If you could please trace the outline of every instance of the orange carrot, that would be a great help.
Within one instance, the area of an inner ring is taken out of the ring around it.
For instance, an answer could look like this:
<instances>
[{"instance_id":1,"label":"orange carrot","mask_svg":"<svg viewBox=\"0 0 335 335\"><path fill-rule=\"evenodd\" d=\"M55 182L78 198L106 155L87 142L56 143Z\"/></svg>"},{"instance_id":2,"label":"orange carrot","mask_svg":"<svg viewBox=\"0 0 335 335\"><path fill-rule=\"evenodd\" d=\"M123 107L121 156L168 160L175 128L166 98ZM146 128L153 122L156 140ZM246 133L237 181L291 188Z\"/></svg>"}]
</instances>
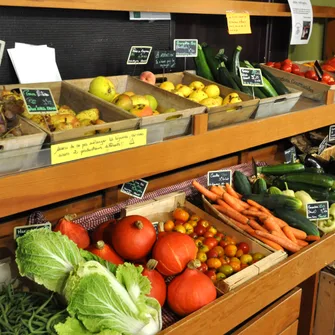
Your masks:
<instances>
[{"instance_id":1,"label":"orange carrot","mask_svg":"<svg viewBox=\"0 0 335 335\"><path fill-rule=\"evenodd\" d=\"M268 216L264 221L262 221L264 226L269 232L276 231L280 234L281 237L286 238L286 236L276 222L273 218L272 216Z\"/></svg>"},{"instance_id":2,"label":"orange carrot","mask_svg":"<svg viewBox=\"0 0 335 335\"><path fill-rule=\"evenodd\" d=\"M288 224L284 221L278 218L279 217L272 216L274 221L275 221L280 228L282 228L286 226L288 226Z\"/></svg>"},{"instance_id":3,"label":"orange carrot","mask_svg":"<svg viewBox=\"0 0 335 335\"><path fill-rule=\"evenodd\" d=\"M254 232L250 233L249 234L254 237L271 247L276 250L284 250L282 246L278 244L277 243L265 238L258 235Z\"/></svg>"},{"instance_id":4,"label":"orange carrot","mask_svg":"<svg viewBox=\"0 0 335 335\"><path fill-rule=\"evenodd\" d=\"M251 206L253 206L262 211L266 213L269 213L270 215L271 212L263 206L259 204L256 201L249 199L248 198L247 203Z\"/></svg>"},{"instance_id":5,"label":"orange carrot","mask_svg":"<svg viewBox=\"0 0 335 335\"><path fill-rule=\"evenodd\" d=\"M250 221L249 219L249 224L252 228L256 230L260 230L265 232L269 232L264 228L260 225L260 224L255 221L256 220L251 219Z\"/></svg>"},{"instance_id":6,"label":"orange carrot","mask_svg":"<svg viewBox=\"0 0 335 335\"><path fill-rule=\"evenodd\" d=\"M232 196L237 199L241 199L243 197L238 195L238 194L233 188L230 184L226 183L225 186L227 193L231 195Z\"/></svg>"},{"instance_id":7,"label":"orange carrot","mask_svg":"<svg viewBox=\"0 0 335 335\"><path fill-rule=\"evenodd\" d=\"M255 230L255 233L260 236L268 239L280 245L287 250L292 252L296 252L300 250L301 247L291 241L286 238L279 237L259 230Z\"/></svg>"},{"instance_id":8,"label":"orange carrot","mask_svg":"<svg viewBox=\"0 0 335 335\"><path fill-rule=\"evenodd\" d=\"M293 233L293 230L292 232L291 227L287 226L286 226L282 228L282 230L284 233L292 242L297 243L297 240Z\"/></svg>"},{"instance_id":9,"label":"orange carrot","mask_svg":"<svg viewBox=\"0 0 335 335\"><path fill-rule=\"evenodd\" d=\"M296 238L296 239L305 240L307 236L307 234L303 231L299 229L292 227L291 226L291 230Z\"/></svg>"},{"instance_id":10,"label":"orange carrot","mask_svg":"<svg viewBox=\"0 0 335 335\"><path fill-rule=\"evenodd\" d=\"M219 188L222 192L222 193L226 192L226 191L222 185L216 185L218 189Z\"/></svg>"},{"instance_id":11,"label":"orange carrot","mask_svg":"<svg viewBox=\"0 0 335 335\"><path fill-rule=\"evenodd\" d=\"M310 244L308 242L298 239L297 240L297 244L302 247L308 246Z\"/></svg>"},{"instance_id":12,"label":"orange carrot","mask_svg":"<svg viewBox=\"0 0 335 335\"><path fill-rule=\"evenodd\" d=\"M218 195L221 199L222 197L224 192L221 189L214 185L213 184L210 188L210 191L215 194Z\"/></svg>"},{"instance_id":13,"label":"orange carrot","mask_svg":"<svg viewBox=\"0 0 335 335\"><path fill-rule=\"evenodd\" d=\"M272 235L279 237L284 238L290 241L292 241L283 233L284 232L280 233L277 231L274 230L270 232Z\"/></svg>"},{"instance_id":14,"label":"orange carrot","mask_svg":"<svg viewBox=\"0 0 335 335\"><path fill-rule=\"evenodd\" d=\"M268 216L268 215L259 211L247 210L243 210L242 213L244 215L249 215L259 218L261 220L266 220Z\"/></svg>"},{"instance_id":15,"label":"orange carrot","mask_svg":"<svg viewBox=\"0 0 335 335\"><path fill-rule=\"evenodd\" d=\"M245 209L249 207L250 206L242 201L243 200L237 199L235 198L226 192L226 193L223 194L223 200L233 208L238 211L240 212Z\"/></svg>"},{"instance_id":16,"label":"orange carrot","mask_svg":"<svg viewBox=\"0 0 335 335\"><path fill-rule=\"evenodd\" d=\"M254 229L253 229L248 225L243 224L235 220L230 218L230 219L234 225L235 225L241 229L249 233L250 234L254 233Z\"/></svg>"},{"instance_id":17,"label":"orange carrot","mask_svg":"<svg viewBox=\"0 0 335 335\"><path fill-rule=\"evenodd\" d=\"M223 201L219 199L218 201L219 205L213 205L214 207L215 208L219 210L222 213L230 217L243 224L248 224L249 220L248 218L241 214L237 211L232 208Z\"/></svg>"},{"instance_id":18,"label":"orange carrot","mask_svg":"<svg viewBox=\"0 0 335 335\"><path fill-rule=\"evenodd\" d=\"M195 180L193 180L192 183L193 186L201 193L210 200L215 201L219 198L218 195L215 194L207 189Z\"/></svg>"},{"instance_id":19,"label":"orange carrot","mask_svg":"<svg viewBox=\"0 0 335 335\"><path fill-rule=\"evenodd\" d=\"M312 235L308 235L305 239L305 241L312 242L312 241L316 241L320 240L320 237L318 236Z\"/></svg>"}]
</instances>

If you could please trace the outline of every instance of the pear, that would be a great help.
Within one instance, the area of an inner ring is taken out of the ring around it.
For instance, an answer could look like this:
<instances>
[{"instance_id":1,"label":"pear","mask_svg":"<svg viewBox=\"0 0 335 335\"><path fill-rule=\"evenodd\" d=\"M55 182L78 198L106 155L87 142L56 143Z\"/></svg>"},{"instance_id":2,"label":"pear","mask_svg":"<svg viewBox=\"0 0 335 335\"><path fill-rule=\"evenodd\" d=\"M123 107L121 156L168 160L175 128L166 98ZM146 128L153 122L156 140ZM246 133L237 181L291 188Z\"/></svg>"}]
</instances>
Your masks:
<instances>
[{"instance_id":1,"label":"pear","mask_svg":"<svg viewBox=\"0 0 335 335\"><path fill-rule=\"evenodd\" d=\"M194 81L190 83L189 86L192 90L194 90L203 89L205 85L202 82L198 81Z\"/></svg>"},{"instance_id":2,"label":"pear","mask_svg":"<svg viewBox=\"0 0 335 335\"><path fill-rule=\"evenodd\" d=\"M102 76L98 76L91 81L89 88L89 92L94 95L100 98L109 102L111 102L113 99L116 93L114 85L108 78Z\"/></svg>"},{"instance_id":3,"label":"pear","mask_svg":"<svg viewBox=\"0 0 335 335\"><path fill-rule=\"evenodd\" d=\"M159 87L162 89L170 92L175 89L175 87L173 83L169 81L164 81L166 82L161 83Z\"/></svg>"},{"instance_id":4,"label":"pear","mask_svg":"<svg viewBox=\"0 0 335 335\"><path fill-rule=\"evenodd\" d=\"M197 102L199 102L204 99L208 98L208 96L205 92L200 89L194 91L190 94L189 98Z\"/></svg>"}]
</instances>

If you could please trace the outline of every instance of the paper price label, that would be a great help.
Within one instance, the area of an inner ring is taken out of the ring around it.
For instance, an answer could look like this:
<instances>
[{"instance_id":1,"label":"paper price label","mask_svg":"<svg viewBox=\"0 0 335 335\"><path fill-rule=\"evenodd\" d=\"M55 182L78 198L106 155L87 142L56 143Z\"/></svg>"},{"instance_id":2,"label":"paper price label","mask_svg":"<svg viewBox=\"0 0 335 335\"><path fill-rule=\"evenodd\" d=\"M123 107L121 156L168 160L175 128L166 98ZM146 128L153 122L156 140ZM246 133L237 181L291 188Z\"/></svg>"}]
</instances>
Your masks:
<instances>
[{"instance_id":1,"label":"paper price label","mask_svg":"<svg viewBox=\"0 0 335 335\"><path fill-rule=\"evenodd\" d=\"M250 16L249 13L245 12L238 13L234 12L227 12L226 15L227 18L228 32L230 35L237 34L251 34Z\"/></svg>"}]
</instances>

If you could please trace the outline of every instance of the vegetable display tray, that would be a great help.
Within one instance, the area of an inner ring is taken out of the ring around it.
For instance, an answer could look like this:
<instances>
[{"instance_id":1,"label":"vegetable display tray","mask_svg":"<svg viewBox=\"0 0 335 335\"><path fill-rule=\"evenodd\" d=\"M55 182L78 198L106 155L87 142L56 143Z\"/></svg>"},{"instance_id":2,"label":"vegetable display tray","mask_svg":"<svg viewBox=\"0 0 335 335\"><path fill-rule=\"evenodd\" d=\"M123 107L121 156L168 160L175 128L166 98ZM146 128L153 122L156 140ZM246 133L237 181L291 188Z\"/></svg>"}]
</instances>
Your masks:
<instances>
[{"instance_id":1,"label":"vegetable display tray","mask_svg":"<svg viewBox=\"0 0 335 335\"><path fill-rule=\"evenodd\" d=\"M242 100L242 102L228 105L215 107L211 108L207 108L208 116L208 130L211 130L223 127L228 125L245 121L249 119L256 110L260 101L258 98L254 99L250 96L242 92L238 92L238 94ZM175 85L179 84L188 85L194 81L200 81L206 85L214 84L218 86L220 90L220 95L224 97L236 91L230 88L196 75L188 71L183 72L169 73L165 74L165 77ZM155 76L159 79L159 74ZM185 97L181 99L188 100Z\"/></svg>"},{"instance_id":2,"label":"vegetable display tray","mask_svg":"<svg viewBox=\"0 0 335 335\"><path fill-rule=\"evenodd\" d=\"M273 266L288 257L287 252L281 251L274 251L273 249L266 247L258 241L251 238L221 221L187 201L184 192L175 192L150 200L146 202L133 205L124 208L123 211L125 215L141 215L147 218L153 222L158 221L165 221L172 218L172 213L177 207L181 207L185 209L191 214L195 214L211 223L221 232L231 236L235 236L238 242L245 242L249 244L252 253L259 252L265 255L266 257L229 277L220 282L217 286L219 290L225 293L234 289L255 276Z\"/></svg>"},{"instance_id":3,"label":"vegetable display tray","mask_svg":"<svg viewBox=\"0 0 335 335\"><path fill-rule=\"evenodd\" d=\"M175 108L176 112L163 113L156 115L138 118L127 113L129 115L139 122L141 128L148 129L148 143L160 142L167 139L175 137L188 135L192 134L192 127L193 115L197 114L201 114L205 112L206 108L194 102L185 99L172 93L162 90L153 85L144 82L138 79L125 75L120 76L112 76L106 77L113 82L117 93L122 93L127 91L131 91L137 95L151 95L155 97L158 103L158 112L171 108ZM93 78L69 80L67 82L89 95L96 101L102 101L101 99L88 93L90 83ZM122 109L110 103L107 103L121 112L125 113Z\"/></svg>"},{"instance_id":4,"label":"vegetable display tray","mask_svg":"<svg viewBox=\"0 0 335 335\"><path fill-rule=\"evenodd\" d=\"M31 84L19 84L7 85L5 86L7 90L22 88L49 88L53 95L55 102L59 105L66 105L68 106L77 113L92 108L96 108L99 110L100 118L107 123L99 125L92 125L84 127L75 128L67 130L50 132L50 130L43 128L33 121L27 119L29 123L39 127L42 130L47 133L47 141L53 143L85 137L90 132L108 128L112 134L123 131L138 129L138 120L133 118L127 113L102 100L93 99L91 94L84 92L74 86L64 82L37 83Z\"/></svg>"},{"instance_id":5,"label":"vegetable display tray","mask_svg":"<svg viewBox=\"0 0 335 335\"><path fill-rule=\"evenodd\" d=\"M302 92L302 96L317 101L321 102L325 104L333 104L335 101L335 85L332 86L319 82L297 75L290 73L271 67L262 64L260 65L270 72L286 85L297 90Z\"/></svg>"}]
</instances>

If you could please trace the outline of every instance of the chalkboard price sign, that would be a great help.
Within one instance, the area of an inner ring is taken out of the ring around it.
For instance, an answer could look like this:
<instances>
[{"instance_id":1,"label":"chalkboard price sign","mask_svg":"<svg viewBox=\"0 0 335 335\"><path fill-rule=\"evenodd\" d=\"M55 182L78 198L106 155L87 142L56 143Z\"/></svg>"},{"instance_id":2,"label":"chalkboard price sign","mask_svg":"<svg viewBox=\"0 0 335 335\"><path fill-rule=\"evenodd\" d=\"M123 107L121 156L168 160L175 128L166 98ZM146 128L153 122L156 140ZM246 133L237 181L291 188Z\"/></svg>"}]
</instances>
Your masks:
<instances>
[{"instance_id":1,"label":"chalkboard price sign","mask_svg":"<svg viewBox=\"0 0 335 335\"><path fill-rule=\"evenodd\" d=\"M40 224L30 225L15 227L14 230L14 239L15 239L22 236L26 233L31 230L44 228L47 229L51 230L52 227L50 222L48 222L46 223Z\"/></svg>"},{"instance_id":2,"label":"chalkboard price sign","mask_svg":"<svg viewBox=\"0 0 335 335\"><path fill-rule=\"evenodd\" d=\"M264 87L263 81L263 79L261 69L251 68L246 68L240 67L240 75L243 87L244 86Z\"/></svg>"},{"instance_id":3,"label":"chalkboard price sign","mask_svg":"<svg viewBox=\"0 0 335 335\"><path fill-rule=\"evenodd\" d=\"M296 149L294 146L284 151L285 159L286 163L294 163L296 161L297 157L296 153Z\"/></svg>"},{"instance_id":4,"label":"chalkboard price sign","mask_svg":"<svg viewBox=\"0 0 335 335\"><path fill-rule=\"evenodd\" d=\"M318 155L319 155L327 148L331 146L332 145L328 143L329 141L329 135L327 135L320 144L318 148Z\"/></svg>"},{"instance_id":5,"label":"chalkboard price sign","mask_svg":"<svg viewBox=\"0 0 335 335\"><path fill-rule=\"evenodd\" d=\"M31 114L48 113L57 113L57 107L55 102L51 91L47 88L19 88L24 101L27 111Z\"/></svg>"},{"instance_id":6,"label":"chalkboard price sign","mask_svg":"<svg viewBox=\"0 0 335 335\"><path fill-rule=\"evenodd\" d=\"M173 50L163 50L159 51L155 51L154 60L154 68L162 68L160 69L175 68L176 66L176 52Z\"/></svg>"},{"instance_id":7,"label":"chalkboard price sign","mask_svg":"<svg viewBox=\"0 0 335 335\"><path fill-rule=\"evenodd\" d=\"M196 39L174 39L174 49L176 52L176 57L197 57L198 51L198 40Z\"/></svg>"},{"instance_id":8,"label":"chalkboard price sign","mask_svg":"<svg viewBox=\"0 0 335 335\"><path fill-rule=\"evenodd\" d=\"M335 125L331 125L329 128L329 132L328 139L329 142L334 142L335 140Z\"/></svg>"},{"instance_id":9,"label":"chalkboard price sign","mask_svg":"<svg viewBox=\"0 0 335 335\"><path fill-rule=\"evenodd\" d=\"M139 199L142 199L144 195L149 182L142 179L137 179L139 180L134 180L126 183L122 185L121 192L123 193Z\"/></svg>"},{"instance_id":10,"label":"chalkboard price sign","mask_svg":"<svg viewBox=\"0 0 335 335\"><path fill-rule=\"evenodd\" d=\"M127 65L143 65L147 64L151 54L152 48L151 46L132 46L129 53L127 61Z\"/></svg>"},{"instance_id":11,"label":"chalkboard price sign","mask_svg":"<svg viewBox=\"0 0 335 335\"><path fill-rule=\"evenodd\" d=\"M207 175L207 182L208 186L215 185L225 185L226 183L231 184L232 178L232 171L230 170L221 170L217 171L209 171Z\"/></svg>"},{"instance_id":12,"label":"chalkboard price sign","mask_svg":"<svg viewBox=\"0 0 335 335\"><path fill-rule=\"evenodd\" d=\"M307 203L306 206L306 215L308 219L313 220L317 220L328 219L329 217L329 202L327 201L318 201L320 202L311 203Z\"/></svg>"}]
</instances>

